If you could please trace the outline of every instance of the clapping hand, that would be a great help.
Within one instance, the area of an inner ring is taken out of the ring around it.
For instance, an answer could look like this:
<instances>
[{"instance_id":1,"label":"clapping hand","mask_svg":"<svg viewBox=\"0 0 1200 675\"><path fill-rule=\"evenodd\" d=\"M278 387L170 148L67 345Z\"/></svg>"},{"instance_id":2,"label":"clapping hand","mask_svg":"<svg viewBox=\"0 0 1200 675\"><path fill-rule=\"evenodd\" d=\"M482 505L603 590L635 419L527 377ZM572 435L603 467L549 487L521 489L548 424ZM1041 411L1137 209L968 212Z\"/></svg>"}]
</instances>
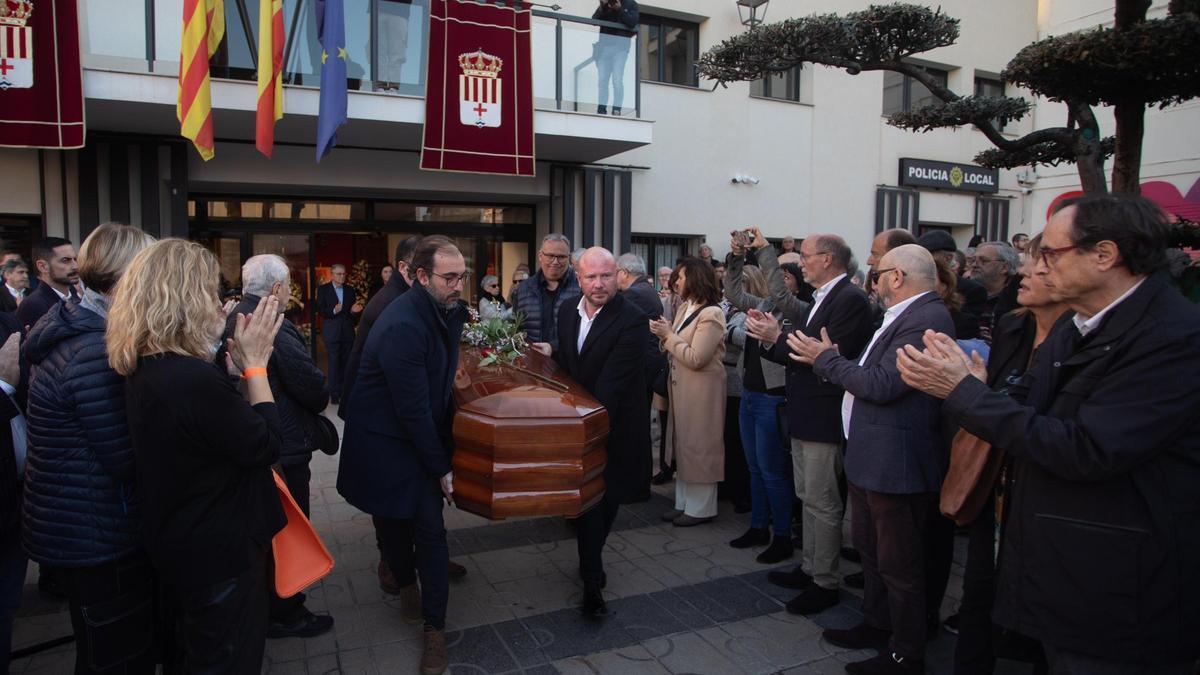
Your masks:
<instances>
[{"instance_id":1,"label":"clapping hand","mask_svg":"<svg viewBox=\"0 0 1200 675\"><path fill-rule=\"evenodd\" d=\"M662 317L649 320L649 329L659 340L663 340L671 331L671 325Z\"/></svg>"},{"instance_id":2,"label":"clapping hand","mask_svg":"<svg viewBox=\"0 0 1200 675\"><path fill-rule=\"evenodd\" d=\"M255 311L248 316L240 313L237 316L234 336L227 341L227 348L236 366L243 371L248 368L266 368L273 349L273 341L282 324L283 316L279 311L279 302L275 296L271 295L261 299Z\"/></svg>"},{"instance_id":3,"label":"clapping hand","mask_svg":"<svg viewBox=\"0 0 1200 675\"><path fill-rule=\"evenodd\" d=\"M747 314L745 325L747 334L765 344L774 344L781 333L780 326L774 317L765 314L759 310L751 309Z\"/></svg>"},{"instance_id":4,"label":"clapping hand","mask_svg":"<svg viewBox=\"0 0 1200 675\"><path fill-rule=\"evenodd\" d=\"M897 350L897 367L905 383L914 388L941 399L945 399L967 377L973 376L983 382L987 380L986 363L976 351L969 358L952 337L928 329L923 336L924 352L911 344Z\"/></svg>"},{"instance_id":5,"label":"clapping hand","mask_svg":"<svg viewBox=\"0 0 1200 675\"><path fill-rule=\"evenodd\" d=\"M837 350L837 345L832 342L826 329L822 327L820 341L797 331L788 336L787 343L792 353L788 356L793 360L808 365L812 365L820 354L830 349Z\"/></svg>"}]
</instances>

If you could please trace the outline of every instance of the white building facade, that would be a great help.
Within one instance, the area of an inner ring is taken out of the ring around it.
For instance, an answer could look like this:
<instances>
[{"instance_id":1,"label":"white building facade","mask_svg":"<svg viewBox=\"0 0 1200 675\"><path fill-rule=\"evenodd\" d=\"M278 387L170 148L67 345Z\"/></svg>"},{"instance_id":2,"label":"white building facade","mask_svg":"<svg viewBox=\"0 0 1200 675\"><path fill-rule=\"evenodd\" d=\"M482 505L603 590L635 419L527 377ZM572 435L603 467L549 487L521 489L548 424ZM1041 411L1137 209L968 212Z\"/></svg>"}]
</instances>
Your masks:
<instances>
[{"instance_id":1,"label":"white building facade","mask_svg":"<svg viewBox=\"0 0 1200 675\"><path fill-rule=\"evenodd\" d=\"M598 114L597 74L591 51L599 28L589 21L597 0L562 0L558 13L538 8L534 33L537 177L515 178L429 172L417 169L424 96L428 0L346 0L350 120L339 132L339 146L322 163L315 163L318 63L312 0L285 0L285 27L293 45L288 53L284 118L277 127L275 156L268 160L255 152L253 59L258 9L256 0L226 0L227 38L212 68L216 158L205 163L178 134L175 106L181 4L178 0L79 0L89 146L80 151L0 150L0 236L19 248L41 235L65 236L77 242L100 221L129 221L159 236L190 237L213 247L232 286L245 256L270 251L287 256L302 299L311 297L329 264L362 262L372 276L404 235L441 232L457 238L478 276L495 272L506 285L518 263L532 264L540 236L563 231L578 245L599 244L643 254L653 266L671 263L706 240L723 255L731 229L757 225L773 238L839 232L864 259L872 235L887 227L949 230L963 246L976 232L991 240L1042 229L1051 200L1079 185L1073 166L992 172L973 170L972 158L991 144L971 126L916 134L886 125L885 113L919 105L929 97L920 86L890 74L809 67L762 82L717 87L695 76L694 63L702 52L744 29L734 0L647 0L622 73L625 91L620 114ZM1003 91L998 75L1018 49L1045 36L1112 23L1112 3L1101 0L1013 0L1003 3L942 0L942 11L962 21L959 42L916 59L960 94ZM1170 184L1184 200L1200 175L1200 100L1148 114L1143 181ZM765 9L768 23L793 16L864 9L868 0L771 0ZM1061 106L1040 100L1031 116L1004 129L1013 138L1066 119ZM1112 117L1101 110L1102 129L1111 134ZM1152 15L1165 13L1166 0L1155 0ZM915 160L913 174L900 170L903 160Z\"/></svg>"}]
</instances>

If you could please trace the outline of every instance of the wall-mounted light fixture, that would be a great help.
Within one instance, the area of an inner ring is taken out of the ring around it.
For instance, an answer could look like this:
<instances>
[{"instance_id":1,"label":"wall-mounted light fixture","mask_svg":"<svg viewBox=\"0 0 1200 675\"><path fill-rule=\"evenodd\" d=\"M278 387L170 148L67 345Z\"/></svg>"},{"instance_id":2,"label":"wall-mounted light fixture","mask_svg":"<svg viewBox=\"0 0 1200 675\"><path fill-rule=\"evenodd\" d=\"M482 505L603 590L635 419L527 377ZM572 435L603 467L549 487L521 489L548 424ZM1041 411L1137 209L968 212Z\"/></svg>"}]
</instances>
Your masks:
<instances>
[{"instance_id":1,"label":"wall-mounted light fixture","mask_svg":"<svg viewBox=\"0 0 1200 675\"><path fill-rule=\"evenodd\" d=\"M736 0L740 21L745 26L749 28L753 28L761 24L765 19L765 14L769 0Z\"/></svg>"}]
</instances>

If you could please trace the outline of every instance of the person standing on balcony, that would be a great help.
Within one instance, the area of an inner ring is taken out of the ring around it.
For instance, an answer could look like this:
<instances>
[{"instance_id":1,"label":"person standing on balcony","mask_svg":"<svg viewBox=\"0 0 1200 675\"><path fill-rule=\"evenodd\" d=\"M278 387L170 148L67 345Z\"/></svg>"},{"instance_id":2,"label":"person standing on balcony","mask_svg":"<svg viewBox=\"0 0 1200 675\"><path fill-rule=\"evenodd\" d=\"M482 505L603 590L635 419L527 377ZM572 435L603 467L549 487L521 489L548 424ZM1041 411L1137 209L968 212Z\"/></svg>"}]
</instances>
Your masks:
<instances>
[{"instance_id":1,"label":"person standing on balcony","mask_svg":"<svg viewBox=\"0 0 1200 675\"><path fill-rule=\"evenodd\" d=\"M621 116L624 92L624 75L626 62L639 20L639 10L636 0L600 0L599 5L591 17L596 20L622 24L628 27L628 31L607 27L601 27L598 41L595 43L593 55L596 64L598 76L598 99L597 114L603 115L608 114L608 87L611 79L613 94L612 115Z\"/></svg>"}]
</instances>

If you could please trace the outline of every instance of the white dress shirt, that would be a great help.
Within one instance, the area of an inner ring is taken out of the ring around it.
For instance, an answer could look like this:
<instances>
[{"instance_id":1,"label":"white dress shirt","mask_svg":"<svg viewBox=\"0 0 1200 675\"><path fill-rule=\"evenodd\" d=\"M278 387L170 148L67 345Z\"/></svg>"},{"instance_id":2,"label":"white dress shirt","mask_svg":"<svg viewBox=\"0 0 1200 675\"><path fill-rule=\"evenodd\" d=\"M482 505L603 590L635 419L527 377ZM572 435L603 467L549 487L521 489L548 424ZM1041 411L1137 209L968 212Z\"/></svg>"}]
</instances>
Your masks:
<instances>
[{"instance_id":1,"label":"white dress shirt","mask_svg":"<svg viewBox=\"0 0 1200 675\"><path fill-rule=\"evenodd\" d=\"M587 317L587 312L585 308L586 301L586 297L580 299L580 301L577 307L579 315L581 320L577 340L577 353L581 353L582 349L592 325L599 314L603 307L598 308L591 318Z\"/></svg>"},{"instance_id":2,"label":"white dress shirt","mask_svg":"<svg viewBox=\"0 0 1200 675\"><path fill-rule=\"evenodd\" d=\"M863 352L858 363L859 367L864 365L873 348L880 337L901 314L917 300L932 291L928 291L919 294L888 308L885 312L882 324L876 332ZM842 416L844 438L848 439L853 406L855 397L847 390L844 394L841 412Z\"/></svg>"},{"instance_id":3,"label":"white dress shirt","mask_svg":"<svg viewBox=\"0 0 1200 675\"><path fill-rule=\"evenodd\" d=\"M22 299L24 295L24 291L15 289L9 285L5 284L6 287L10 295L16 299Z\"/></svg>"},{"instance_id":4,"label":"white dress shirt","mask_svg":"<svg viewBox=\"0 0 1200 675\"><path fill-rule=\"evenodd\" d=\"M18 414L10 420L10 424L18 478L23 478L27 451L27 433L26 420L17 405ZM15 388L4 380L0 380L0 389L10 398L15 395Z\"/></svg>"},{"instance_id":5,"label":"white dress shirt","mask_svg":"<svg viewBox=\"0 0 1200 675\"><path fill-rule=\"evenodd\" d=\"M61 300L69 300L69 292L67 293L60 292L59 290L52 285L50 285L51 290L55 292Z\"/></svg>"},{"instance_id":6,"label":"white dress shirt","mask_svg":"<svg viewBox=\"0 0 1200 675\"><path fill-rule=\"evenodd\" d=\"M1072 319L1081 336L1085 337L1099 326L1106 315L1118 305L1132 295L1144 282L1145 277L1137 282L1123 294L1107 306L1091 317L1085 319L1077 313Z\"/></svg>"},{"instance_id":7,"label":"white dress shirt","mask_svg":"<svg viewBox=\"0 0 1200 675\"><path fill-rule=\"evenodd\" d=\"M813 298L813 304L806 323L806 326L811 323L812 319L817 313L823 301L831 291L834 286L843 279L846 278L847 274L842 273L831 280L814 291Z\"/></svg>"}]
</instances>

